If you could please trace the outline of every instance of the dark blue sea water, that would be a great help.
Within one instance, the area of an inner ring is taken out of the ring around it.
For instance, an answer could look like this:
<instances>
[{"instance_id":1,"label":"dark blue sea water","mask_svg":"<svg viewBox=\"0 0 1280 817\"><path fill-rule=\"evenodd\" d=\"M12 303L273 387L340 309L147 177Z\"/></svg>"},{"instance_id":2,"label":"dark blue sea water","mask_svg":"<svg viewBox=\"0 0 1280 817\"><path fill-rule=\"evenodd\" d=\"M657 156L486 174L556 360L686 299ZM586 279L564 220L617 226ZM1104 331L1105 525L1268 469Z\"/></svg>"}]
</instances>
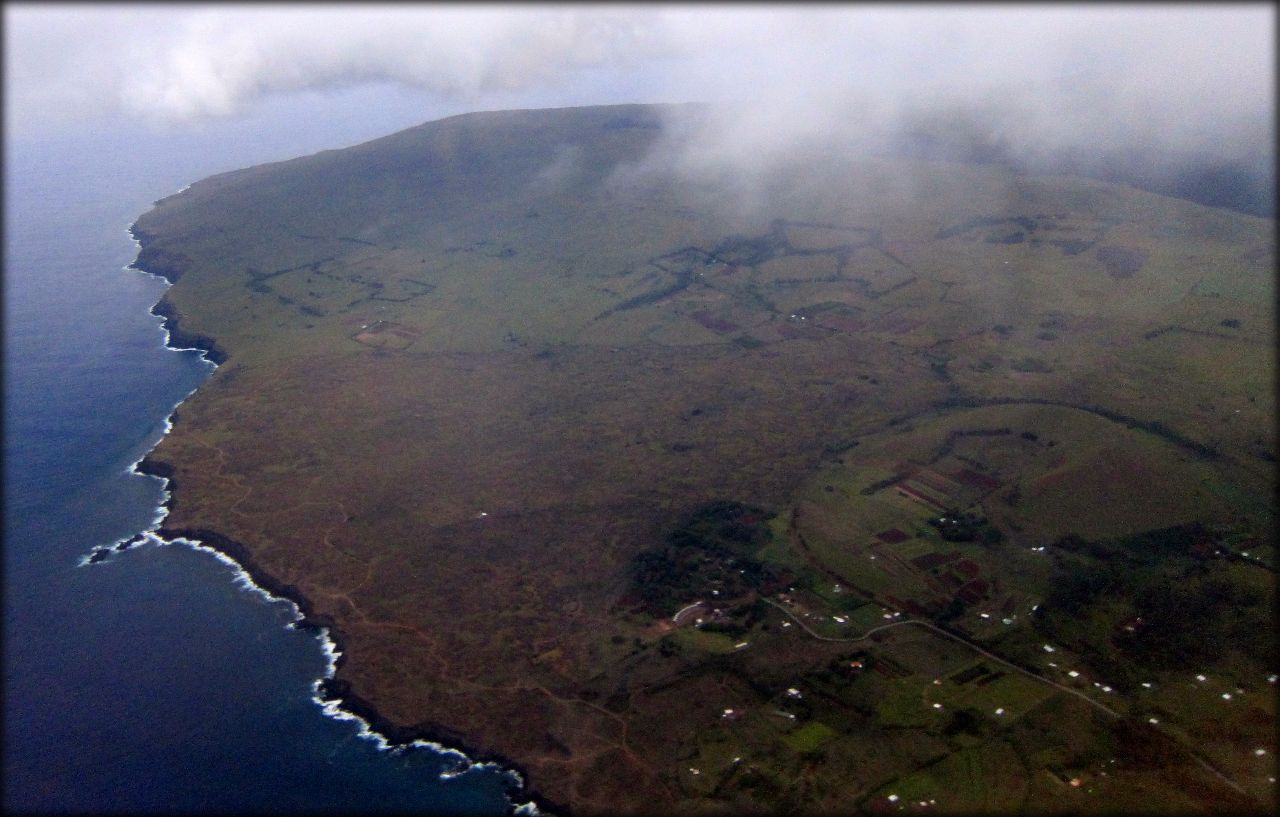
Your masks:
<instances>
[{"instance_id":1,"label":"dark blue sea water","mask_svg":"<svg viewBox=\"0 0 1280 817\"><path fill-rule=\"evenodd\" d=\"M169 411L207 376L210 367L195 353L166 350L160 322L147 312L166 286L163 281L124 269L136 252L125 228L150 202L210 173L366 139L432 117L396 115L331 117L300 128L298 109L198 133L164 135L115 129L22 143L6 140L4 296L4 812L373 811L496 814L508 810L502 773L484 766L441 780L458 760L423 747L390 753L358 735L359 724L329 718L312 699L312 684L326 669L326 658L314 634L291 628L293 605L266 599L236 583L234 570L209 554L179 545L135 547L96 565L77 566L88 552L151 526L162 483L127 472L162 434Z\"/></svg>"}]
</instances>

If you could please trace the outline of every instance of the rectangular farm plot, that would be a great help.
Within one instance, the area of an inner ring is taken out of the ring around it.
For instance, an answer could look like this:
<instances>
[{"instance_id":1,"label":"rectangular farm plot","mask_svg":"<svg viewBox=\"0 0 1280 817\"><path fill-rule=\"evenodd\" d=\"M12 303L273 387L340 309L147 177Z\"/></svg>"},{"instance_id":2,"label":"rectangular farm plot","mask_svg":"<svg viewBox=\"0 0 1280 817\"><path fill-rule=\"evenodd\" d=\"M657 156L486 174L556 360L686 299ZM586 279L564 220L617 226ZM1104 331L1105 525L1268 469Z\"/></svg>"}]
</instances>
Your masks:
<instances>
[{"instance_id":1,"label":"rectangular farm plot","mask_svg":"<svg viewBox=\"0 0 1280 817\"><path fill-rule=\"evenodd\" d=\"M921 557L935 552L939 543L925 538L914 537L895 544L874 543L876 553L889 555L896 559L914 564L915 560Z\"/></svg>"},{"instance_id":2,"label":"rectangular farm plot","mask_svg":"<svg viewBox=\"0 0 1280 817\"><path fill-rule=\"evenodd\" d=\"M918 279L915 272L897 260L878 250L865 249L851 255L844 264L843 273L845 278L854 280L868 297L875 299L910 285Z\"/></svg>"},{"instance_id":3,"label":"rectangular farm plot","mask_svg":"<svg viewBox=\"0 0 1280 817\"><path fill-rule=\"evenodd\" d=\"M1001 481L990 473L990 469L982 473L975 469L986 465L971 458L968 462L952 457L947 457L932 466L916 468L903 483L939 498L952 508L965 508L979 501L985 496L1001 486Z\"/></svg>"},{"instance_id":4,"label":"rectangular farm plot","mask_svg":"<svg viewBox=\"0 0 1280 817\"><path fill-rule=\"evenodd\" d=\"M759 265L756 269L755 280L763 285L776 284L798 284L836 280L838 276L838 258L833 254L816 254L814 255L791 255L773 259Z\"/></svg>"},{"instance_id":5,"label":"rectangular farm plot","mask_svg":"<svg viewBox=\"0 0 1280 817\"><path fill-rule=\"evenodd\" d=\"M1008 722L1024 714L1058 692L1047 684L1030 678L1005 665L987 661L953 675L943 682L943 703L954 708L973 708L999 723ZM978 666L987 671L966 678L963 673L973 671ZM957 676L963 678L963 682L957 681Z\"/></svg>"},{"instance_id":6,"label":"rectangular farm plot","mask_svg":"<svg viewBox=\"0 0 1280 817\"><path fill-rule=\"evenodd\" d=\"M855 282L837 278L823 279L816 278L811 282L802 284L773 282L759 284L760 293L775 305L783 318L795 313L800 318L808 307L818 304L839 303L853 310L863 310L861 317L865 316L869 322L878 314L884 311L883 307L868 299L864 291ZM803 323L821 325L823 315L832 314L833 310L828 310L807 318Z\"/></svg>"},{"instance_id":7,"label":"rectangular farm plot","mask_svg":"<svg viewBox=\"0 0 1280 817\"><path fill-rule=\"evenodd\" d=\"M861 634L873 628L889 623L884 617L888 611L880 605L872 603L859 607L848 615L849 624L848 628L851 633Z\"/></svg>"},{"instance_id":8,"label":"rectangular farm plot","mask_svg":"<svg viewBox=\"0 0 1280 817\"><path fill-rule=\"evenodd\" d=\"M837 251L844 250L851 251L874 240L875 232L869 228L855 227L847 227L799 222L790 222L785 225L784 234L788 244L795 250L806 252Z\"/></svg>"},{"instance_id":9,"label":"rectangular farm plot","mask_svg":"<svg viewBox=\"0 0 1280 817\"><path fill-rule=\"evenodd\" d=\"M859 497L843 502L801 504L798 529L812 555L863 592L876 594L884 603L917 614L933 605L947 603L955 588L948 588L914 561L949 548L927 529L919 506L908 505L901 510L882 500ZM867 517L897 524L866 526ZM880 532L897 531L886 537L895 540L891 545L875 533L878 528ZM905 520L903 510L910 510L917 518ZM928 531L924 537L914 535L920 530Z\"/></svg>"},{"instance_id":10,"label":"rectangular farm plot","mask_svg":"<svg viewBox=\"0 0 1280 817\"><path fill-rule=\"evenodd\" d=\"M1001 741L990 741L979 746L965 748L877 790L864 804L871 809L897 811L896 804L904 803L909 807L918 807L922 802L931 810L935 808L944 813L1016 813L1022 806L1028 783L1023 764L1011 745Z\"/></svg>"},{"instance_id":11,"label":"rectangular farm plot","mask_svg":"<svg viewBox=\"0 0 1280 817\"><path fill-rule=\"evenodd\" d=\"M860 541L875 541L893 545L892 540L904 541L915 536L917 531L923 527L931 512L914 503L894 500L898 474L889 469L834 469L821 475L808 493L806 505L812 505L815 512L841 524L850 536ZM831 491L826 490L827 485L833 486Z\"/></svg>"},{"instance_id":12,"label":"rectangular farm plot","mask_svg":"<svg viewBox=\"0 0 1280 817\"><path fill-rule=\"evenodd\" d=\"M913 675L906 678L897 680L888 685L884 696L878 703L876 710L879 723L887 727L912 728L931 727L943 722L941 713L932 707L930 702L925 697L925 688L929 682L920 676Z\"/></svg>"},{"instance_id":13,"label":"rectangular farm plot","mask_svg":"<svg viewBox=\"0 0 1280 817\"><path fill-rule=\"evenodd\" d=\"M885 594L897 594L904 597L927 594L928 590L922 579L908 565L880 548L857 550L842 542L834 542L815 537L808 542L810 552L825 565L861 591L881 596Z\"/></svg>"},{"instance_id":14,"label":"rectangular farm plot","mask_svg":"<svg viewBox=\"0 0 1280 817\"><path fill-rule=\"evenodd\" d=\"M332 264L317 264L249 283L250 287L259 290L267 289L297 304L328 313L340 311L352 303L368 297L371 290L360 282L346 277L346 270L334 268Z\"/></svg>"},{"instance_id":15,"label":"rectangular farm plot","mask_svg":"<svg viewBox=\"0 0 1280 817\"><path fill-rule=\"evenodd\" d=\"M910 502L916 503L931 514L944 512L950 505L949 498L937 491L912 480L905 480L893 486L890 490L899 497Z\"/></svg>"},{"instance_id":16,"label":"rectangular farm plot","mask_svg":"<svg viewBox=\"0 0 1280 817\"><path fill-rule=\"evenodd\" d=\"M689 346L713 344L725 342L724 333L695 320L691 320L677 312L671 311L664 315L662 320L649 331L645 333L645 337L653 342L669 346Z\"/></svg>"},{"instance_id":17,"label":"rectangular farm plot","mask_svg":"<svg viewBox=\"0 0 1280 817\"><path fill-rule=\"evenodd\" d=\"M973 664L977 656L971 647L918 626L904 625L885 632L887 636L877 655L890 659L906 671L912 673L918 684L917 689L928 702L941 701L942 688L932 682L938 679L944 679Z\"/></svg>"},{"instance_id":18,"label":"rectangular farm plot","mask_svg":"<svg viewBox=\"0 0 1280 817\"><path fill-rule=\"evenodd\" d=\"M735 641L728 636L720 633L708 632L700 630L695 627L686 627L677 631L669 637L685 648L699 652L717 654L726 654L735 651Z\"/></svg>"},{"instance_id":19,"label":"rectangular farm plot","mask_svg":"<svg viewBox=\"0 0 1280 817\"><path fill-rule=\"evenodd\" d=\"M811 721L801 726L784 738L785 743L797 752L806 753L814 752L830 741L838 737L838 733L828 725L819 721Z\"/></svg>"}]
</instances>

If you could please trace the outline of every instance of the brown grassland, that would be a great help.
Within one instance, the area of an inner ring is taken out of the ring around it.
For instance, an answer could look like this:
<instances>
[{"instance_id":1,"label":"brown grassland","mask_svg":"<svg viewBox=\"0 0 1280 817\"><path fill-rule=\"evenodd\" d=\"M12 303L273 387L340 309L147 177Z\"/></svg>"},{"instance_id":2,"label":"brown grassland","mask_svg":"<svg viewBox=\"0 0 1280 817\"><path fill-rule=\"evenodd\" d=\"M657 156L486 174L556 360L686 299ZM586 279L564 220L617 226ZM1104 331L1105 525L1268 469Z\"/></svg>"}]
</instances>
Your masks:
<instances>
[{"instance_id":1,"label":"brown grassland","mask_svg":"<svg viewBox=\"0 0 1280 817\"><path fill-rule=\"evenodd\" d=\"M176 281L160 306L183 338L214 348L223 365L179 410L175 427L144 465L175 480L165 531L219 544L333 630L344 654L332 689L395 737L427 735L515 764L551 810L576 814L750 812L1220 812L1274 807L1275 342L1273 222L1087 179L1019 175L999 167L874 157L809 157L761 177L748 197L735 178L637 170L661 134L659 110L635 106L464 115L362 145L213 177L161 202L137 221L141 266ZM678 609L702 601L697 615L671 621Z\"/></svg>"}]
</instances>

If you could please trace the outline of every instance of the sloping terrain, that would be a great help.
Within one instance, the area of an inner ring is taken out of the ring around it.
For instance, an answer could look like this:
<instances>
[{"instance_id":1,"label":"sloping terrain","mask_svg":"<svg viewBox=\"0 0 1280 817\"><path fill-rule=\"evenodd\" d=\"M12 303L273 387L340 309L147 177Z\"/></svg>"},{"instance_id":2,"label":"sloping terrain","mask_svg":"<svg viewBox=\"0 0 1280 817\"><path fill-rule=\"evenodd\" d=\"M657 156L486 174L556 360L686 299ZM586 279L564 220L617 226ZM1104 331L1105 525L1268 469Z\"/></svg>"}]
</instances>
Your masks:
<instances>
[{"instance_id":1,"label":"sloping terrain","mask_svg":"<svg viewBox=\"0 0 1280 817\"><path fill-rule=\"evenodd\" d=\"M1273 801L1274 651L1255 634L1274 603L1274 223L1087 179L1017 175L1000 167L817 154L762 172L748 188L730 174L676 174L664 125L677 109L623 106L467 115L420 126L361 146L210 177L139 218L140 266L176 281L159 306L180 337L213 349L224 364L180 410L175 428L144 465L175 480L166 533L194 535L235 553L265 582L303 600L310 619L331 624L345 654L333 689L395 736L429 735L516 763L539 798L569 812L894 809L1080 811L1258 808ZM1143 645L1143 623L1166 620L1188 586L1207 588L1196 614L1223 649Z\"/></svg>"}]
</instances>

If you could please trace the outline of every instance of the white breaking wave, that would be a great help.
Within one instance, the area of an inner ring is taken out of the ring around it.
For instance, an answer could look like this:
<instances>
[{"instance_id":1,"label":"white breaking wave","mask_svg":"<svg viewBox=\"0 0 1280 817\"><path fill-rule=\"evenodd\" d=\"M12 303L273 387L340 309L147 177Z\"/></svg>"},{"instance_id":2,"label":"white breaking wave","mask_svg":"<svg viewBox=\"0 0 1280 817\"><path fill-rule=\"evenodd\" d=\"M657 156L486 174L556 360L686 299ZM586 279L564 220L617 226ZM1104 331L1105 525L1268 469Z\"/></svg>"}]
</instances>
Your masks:
<instances>
[{"instance_id":1,"label":"white breaking wave","mask_svg":"<svg viewBox=\"0 0 1280 817\"><path fill-rule=\"evenodd\" d=\"M335 678L341 651L325 626L316 629L316 638L325 657L325 668L322 675L313 682L311 699L329 718L358 724L358 738L372 742L378 750L397 753L416 748L425 748L453 761L452 766L437 776L442 780L456 778L475 769L488 769L498 772L515 784L513 790L523 790L525 781L519 773L493 762L476 762L460 750L420 738L396 745L376 730L362 717L343 708L341 700L323 697L324 685ZM255 582L249 572L233 557L201 541L185 537L163 538L159 531L169 512L168 504L172 496L167 478L156 477L164 482L161 498L150 523L145 529L104 546L96 546L78 560L77 566L91 566L96 555L99 561L129 542L137 540L133 547L148 544L155 546L182 545L208 554L232 570L234 584L268 602L289 604L293 614L289 627L296 629L306 619L300 606L291 599L275 595ZM197 391L198 386L176 403L164 419L163 431L150 450L174 429L173 418L178 408ZM200 351L202 360L213 370L218 365L208 358L206 350L178 348L171 345L171 334L166 328L164 347L174 351ZM519 804L511 802L515 814L532 815L545 814L531 801ZM137 469L145 458L145 454L124 470L126 474L146 476ZM130 265L123 269L158 278L162 277ZM141 246L129 229L125 230L140 252ZM164 319L152 313L163 327Z\"/></svg>"},{"instance_id":2,"label":"white breaking wave","mask_svg":"<svg viewBox=\"0 0 1280 817\"><path fill-rule=\"evenodd\" d=\"M358 727L357 737L371 742L380 751L396 753L416 748L426 748L453 762L451 767L437 776L443 780L455 778L477 769L490 769L503 775L513 782L515 790L523 789L525 781L519 773L491 761L476 762L460 750L432 741L416 739L407 743L394 743L378 732L362 717L343 708L341 700L323 697L325 683L335 678L341 651L326 627L319 627L315 636L325 658L325 668L322 675L313 681L311 699L325 715L335 720L355 723ZM199 540L186 537L164 538L157 533L158 527L142 532L139 544L146 543L157 546L181 545L208 554L232 570L234 584L268 602L288 604L292 611L292 621L288 626L295 628L306 620L300 606L291 599L275 595L254 581L250 573L233 557ZM521 804L512 804L517 814L537 815L543 814L532 801ZM168 514L162 504L158 514L160 521ZM86 564L89 557L85 557L80 564ZM165 490L166 501L170 493Z\"/></svg>"}]
</instances>

